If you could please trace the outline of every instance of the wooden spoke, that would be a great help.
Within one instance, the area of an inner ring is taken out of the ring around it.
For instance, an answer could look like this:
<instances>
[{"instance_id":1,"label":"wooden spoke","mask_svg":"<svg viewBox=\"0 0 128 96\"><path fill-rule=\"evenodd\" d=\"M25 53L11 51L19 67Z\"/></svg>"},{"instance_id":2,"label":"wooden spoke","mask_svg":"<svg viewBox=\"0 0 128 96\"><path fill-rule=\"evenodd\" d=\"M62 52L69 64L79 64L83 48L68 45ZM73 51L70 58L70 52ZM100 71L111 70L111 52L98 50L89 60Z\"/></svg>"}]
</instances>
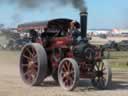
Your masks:
<instances>
[{"instance_id":1,"label":"wooden spoke","mask_svg":"<svg viewBox=\"0 0 128 96\"><path fill-rule=\"evenodd\" d=\"M33 53L31 52L29 48L26 48L26 49L32 59L33 56Z\"/></svg>"},{"instance_id":2,"label":"wooden spoke","mask_svg":"<svg viewBox=\"0 0 128 96\"><path fill-rule=\"evenodd\" d=\"M71 72L70 70L70 75L73 75L74 73L73 69Z\"/></svg>"},{"instance_id":3,"label":"wooden spoke","mask_svg":"<svg viewBox=\"0 0 128 96\"><path fill-rule=\"evenodd\" d=\"M32 46L32 53L34 57L36 54L36 52L34 48Z\"/></svg>"},{"instance_id":4,"label":"wooden spoke","mask_svg":"<svg viewBox=\"0 0 128 96\"><path fill-rule=\"evenodd\" d=\"M98 62L98 66L99 72L101 69L101 64L102 63Z\"/></svg>"},{"instance_id":5,"label":"wooden spoke","mask_svg":"<svg viewBox=\"0 0 128 96\"><path fill-rule=\"evenodd\" d=\"M31 60L33 59L28 56L24 54L23 53L23 57L29 60Z\"/></svg>"},{"instance_id":6,"label":"wooden spoke","mask_svg":"<svg viewBox=\"0 0 128 96\"><path fill-rule=\"evenodd\" d=\"M102 71L105 71L106 69L107 68L103 67Z\"/></svg>"},{"instance_id":7,"label":"wooden spoke","mask_svg":"<svg viewBox=\"0 0 128 96\"><path fill-rule=\"evenodd\" d=\"M35 76L36 76L37 71L34 69L33 68L31 74Z\"/></svg>"},{"instance_id":8,"label":"wooden spoke","mask_svg":"<svg viewBox=\"0 0 128 96\"><path fill-rule=\"evenodd\" d=\"M67 77L67 75L65 74L63 74L62 78L64 81Z\"/></svg>"},{"instance_id":9,"label":"wooden spoke","mask_svg":"<svg viewBox=\"0 0 128 96\"><path fill-rule=\"evenodd\" d=\"M103 78L101 79L105 81L106 80L104 76L100 77Z\"/></svg>"},{"instance_id":10,"label":"wooden spoke","mask_svg":"<svg viewBox=\"0 0 128 96\"><path fill-rule=\"evenodd\" d=\"M67 71L64 65L63 64L63 68L62 68L65 73Z\"/></svg>"},{"instance_id":11,"label":"wooden spoke","mask_svg":"<svg viewBox=\"0 0 128 96\"><path fill-rule=\"evenodd\" d=\"M96 66L97 70L95 71L99 71L99 67L96 63Z\"/></svg>"},{"instance_id":12,"label":"wooden spoke","mask_svg":"<svg viewBox=\"0 0 128 96\"><path fill-rule=\"evenodd\" d=\"M28 81L31 82L32 82L33 79L31 75L28 75L27 78Z\"/></svg>"},{"instance_id":13,"label":"wooden spoke","mask_svg":"<svg viewBox=\"0 0 128 96\"><path fill-rule=\"evenodd\" d=\"M28 77L32 77L36 77L36 70L28 70L24 75ZM35 78L33 78L33 79L34 79Z\"/></svg>"},{"instance_id":14,"label":"wooden spoke","mask_svg":"<svg viewBox=\"0 0 128 96\"><path fill-rule=\"evenodd\" d=\"M33 74L31 76L33 80L37 77L35 76L37 75Z\"/></svg>"},{"instance_id":15,"label":"wooden spoke","mask_svg":"<svg viewBox=\"0 0 128 96\"><path fill-rule=\"evenodd\" d=\"M23 75L28 77L30 73L30 70L28 70L24 73L25 74Z\"/></svg>"},{"instance_id":16,"label":"wooden spoke","mask_svg":"<svg viewBox=\"0 0 128 96\"><path fill-rule=\"evenodd\" d=\"M63 64L63 69L65 73L67 70L66 66L67 65Z\"/></svg>"},{"instance_id":17,"label":"wooden spoke","mask_svg":"<svg viewBox=\"0 0 128 96\"><path fill-rule=\"evenodd\" d=\"M65 61L65 65L64 63L66 69L67 69L68 72L68 63L69 62Z\"/></svg>"},{"instance_id":18,"label":"wooden spoke","mask_svg":"<svg viewBox=\"0 0 128 96\"><path fill-rule=\"evenodd\" d=\"M27 77L27 81L32 82L32 78L33 77L29 76Z\"/></svg>"},{"instance_id":19,"label":"wooden spoke","mask_svg":"<svg viewBox=\"0 0 128 96\"><path fill-rule=\"evenodd\" d=\"M73 78L71 77L69 78L70 84L70 85L73 84Z\"/></svg>"},{"instance_id":20,"label":"wooden spoke","mask_svg":"<svg viewBox=\"0 0 128 96\"><path fill-rule=\"evenodd\" d=\"M24 67L28 67L28 64L21 64L23 68Z\"/></svg>"},{"instance_id":21,"label":"wooden spoke","mask_svg":"<svg viewBox=\"0 0 128 96\"><path fill-rule=\"evenodd\" d=\"M72 64L70 62L66 61L65 62L63 66L64 73L63 71L62 75L63 73L62 78L65 84L65 86L71 86L69 85L73 84L73 82L74 76L71 75L74 75L74 70L72 68ZM66 73L67 71L68 73L69 74Z\"/></svg>"},{"instance_id":22,"label":"wooden spoke","mask_svg":"<svg viewBox=\"0 0 128 96\"><path fill-rule=\"evenodd\" d=\"M35 54L33 58L37 60L37 55L36 56Z\"/></svg>"},{"instance_id":23,"label":"wooden spoke","mask_svg":"<svg viewBox=\"0 0 128 96\"><path fill-rule=\"evenodd\" d=\"M104 63L100 64L102 65L101 68L101 72L104 68Z\"/></svg>"},{"instance_id":24,"label":"wooden spoke","mask_svg":"<svg viewBox=\"0 0 128 96\"><path fill-rule=\"evenodd\" d=\"M69 73L71 70L71 65L73 65L69 62L67 66L68 68Z\"/></svg>"},{"instance_id":25,"label":"wooden spoke","mask_svg":"<svg viewBox=\"0 0 128 96\"><path fill-rule=\"evenodd\" d=\"M66 87L67 85L68 87L68 80L67 79L64 81Z\"/></svg>"}]
</instances>

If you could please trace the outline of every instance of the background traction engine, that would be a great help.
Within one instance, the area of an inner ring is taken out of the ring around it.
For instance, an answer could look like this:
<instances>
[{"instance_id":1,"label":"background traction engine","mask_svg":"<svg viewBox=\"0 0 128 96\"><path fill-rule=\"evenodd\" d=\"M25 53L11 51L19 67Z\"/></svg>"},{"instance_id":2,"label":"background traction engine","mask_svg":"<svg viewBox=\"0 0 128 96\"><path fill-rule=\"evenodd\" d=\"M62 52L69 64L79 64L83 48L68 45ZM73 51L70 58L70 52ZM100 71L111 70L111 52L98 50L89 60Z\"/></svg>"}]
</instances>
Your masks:
<instances>
[{"instance_id":1,"label":"background traction engine","mask_svg":"<svg viewBox=\"0 0 128 96\"><path fill-rule=\"evenodd\" d=\"M36 42L28 44L23 48L21 53L20 60L20 70L21 76L23 80L25 83L33 86L40 85L46 77L52 75L53 79L60 84L61 87L66 90L70 91L74 89L78 83L80 78L89 79L90 79L92 84L95 88L102 89L110 88L112 75L111 70L107 62L107 60L103 59L103 53L101 49L96 47L97 46L92 45L88 42L86 34L87 28L87 12L82 12L80 13L81 29L81 36L80 34L81 39L79 41L75 42L76 44L72 43L74 42L70 35L63 36L59 37L54 37L50 38L48 34L44 41L42 37L42 44L36 43ZM47 43L47 44L44 43L48 42Z\"/></svg>"}]
</instances>

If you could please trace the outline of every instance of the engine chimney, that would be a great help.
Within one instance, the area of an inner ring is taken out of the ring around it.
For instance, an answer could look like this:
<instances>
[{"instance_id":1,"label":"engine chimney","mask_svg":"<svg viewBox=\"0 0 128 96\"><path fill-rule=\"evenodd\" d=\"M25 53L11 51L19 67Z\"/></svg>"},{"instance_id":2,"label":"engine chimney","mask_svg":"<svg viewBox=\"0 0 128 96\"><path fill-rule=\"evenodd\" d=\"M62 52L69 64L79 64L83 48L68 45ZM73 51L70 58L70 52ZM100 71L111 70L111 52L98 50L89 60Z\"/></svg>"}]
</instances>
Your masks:
<instances>
[{"instance_id":1,"label":"engine chimney","mask_svg":"<svg viewBox=\"0 0 128 96\"><path fill-rule=\"evenodd\" d=\"M81 36L82 38L86 38L87 36L87 17L88 13L86 12L82 12L80 13L80 17L81 29Z\"/></svg>"}]
</instances>

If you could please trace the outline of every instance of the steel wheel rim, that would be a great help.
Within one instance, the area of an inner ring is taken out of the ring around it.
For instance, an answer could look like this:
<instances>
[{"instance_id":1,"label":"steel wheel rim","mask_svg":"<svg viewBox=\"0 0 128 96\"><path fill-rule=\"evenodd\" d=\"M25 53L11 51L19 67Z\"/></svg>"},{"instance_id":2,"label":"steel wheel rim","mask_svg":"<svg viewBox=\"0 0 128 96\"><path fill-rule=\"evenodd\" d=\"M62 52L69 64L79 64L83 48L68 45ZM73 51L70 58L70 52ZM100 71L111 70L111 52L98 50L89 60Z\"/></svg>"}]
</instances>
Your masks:
<instances>
[{"instance_id":1,"label":"steel wheel rim","mask_svg":"<svg viewBox=\"0 0 128 96\"><path fill-rule=\"evenodd\" d=\"M107 84L107 82L106 82L108 79L108 73L107 75L108 71L105 64L103 63L105 62L99 62L101 61L97 62L96 66L95 67L96 76L95 76L94 80L96 85L99 86L105 87Z\"/></svg>"},{"instance_id":2,"label":"steel wheel rim","mask_svg":"<svg viewBox=\"0 0 128 96\"><path fill-rule=\"evenodd\" d=\"M62 64L61 66L60 75L62 83L64 87L69 88L73 86L75 82L75 72L73 66L71 62L67 60L65 60Z\"/></svg>"},{"instance_id":3,"label":"steel wheel rim","mask_svg":"<svg viewBox=\"0 0 128 96\"><path fill-rule=\"evenodd\" d=\"M20 67L22 77L25 82L31 84L36 80L38 73L37 75L39 68L38 67L39 63L37 57L37 53L34 47L32 46L28 46L24 48L21 55L20 65L21 69Z\"/></svg>"}]
</instances>

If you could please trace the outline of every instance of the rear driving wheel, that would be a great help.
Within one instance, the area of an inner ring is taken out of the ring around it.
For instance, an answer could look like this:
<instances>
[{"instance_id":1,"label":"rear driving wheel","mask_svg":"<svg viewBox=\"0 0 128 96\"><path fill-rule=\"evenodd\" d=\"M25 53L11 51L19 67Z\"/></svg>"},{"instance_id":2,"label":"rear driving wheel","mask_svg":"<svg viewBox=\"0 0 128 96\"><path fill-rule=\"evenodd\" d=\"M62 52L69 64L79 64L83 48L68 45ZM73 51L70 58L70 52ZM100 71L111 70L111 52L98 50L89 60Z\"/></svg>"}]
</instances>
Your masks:
<instances>
[{"instance_id":1,"label":"rear driving wheel","mask_svg":"<svg viewBox=\"0 0 128 96\"><path fill-rule=\"evenodd\" d=\"M112 74L110 66L108 64L107 60L103 60L98 62L95 64L95 65L94 69L96 74L95 78L92 79L92 84L95 88L102 89L106 89L111 87L111 84Z\"/></svg>"},{"instance_id":2,"label":"rear driving wheel","mask_svg":"<svg viewBox=\"0 0 128 96\"><path fill-rule=\"evenodd\" d=\"M60 63L58 70L58 79L61 87L65 89L66 90L70 91L74 89L76 86L79 80L79 68L77 63L74 59L70 58L67 58L63 59Z\"/></svg>"},{"instance_id":3,"label":"rear driving wheel","mask_svg":"<svg viewBox=\"0 0 128 96\"><path fill-rule=\"evenodd\" d=\"M20 60L20 73L24 82L28 84L33 86L38 85L43 81L46 76L47 70L47 56L45 51L43 47L42 46L42 45L35 43L31 43L33 44L29 44L24 47L21 53Z\"/></svg>"}]
</instances>

